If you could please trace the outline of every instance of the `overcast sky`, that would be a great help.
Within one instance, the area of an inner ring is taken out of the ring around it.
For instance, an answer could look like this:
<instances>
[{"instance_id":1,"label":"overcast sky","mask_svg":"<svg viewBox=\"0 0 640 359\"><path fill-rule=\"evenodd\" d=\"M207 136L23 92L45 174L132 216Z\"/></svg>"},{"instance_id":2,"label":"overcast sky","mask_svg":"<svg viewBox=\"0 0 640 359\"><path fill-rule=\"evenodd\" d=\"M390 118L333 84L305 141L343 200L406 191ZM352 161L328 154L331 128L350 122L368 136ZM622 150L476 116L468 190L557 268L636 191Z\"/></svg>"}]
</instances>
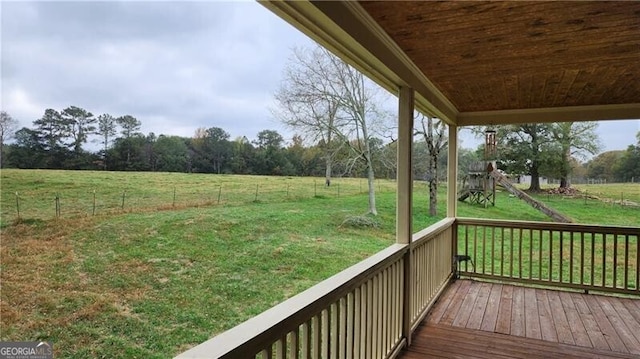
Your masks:
<instances>
[{"instance_id":1,"label":"overcast sky","mask_svg":"<svg viewBox=\"0 0 640 359\"><path fill-rule=\"evenodd\" d=\"M234 137L244 135L251 139L262 129L276 129L288 138L292 135L271 117L269 108L273 103L273 93L280 83L282 71L293 46L313 46L312 41L256 2L146 2L136 1L114 2L2 2L0 6L1 20L1 108L20 122L20 126L32 127L33 120L40 118L47 108L61 110L71 105L84 108L96 115L108 113L114 116L131 115L142 121L142 131L169 135L192 136L198 127L222 127ZM640 121L607 122L600 125L599 132L607 150L622 149L635 142L635 135L640 129ZM466 148L474 145L473 140L465 134L462 141Z\"/></svg>"}]
</instances>

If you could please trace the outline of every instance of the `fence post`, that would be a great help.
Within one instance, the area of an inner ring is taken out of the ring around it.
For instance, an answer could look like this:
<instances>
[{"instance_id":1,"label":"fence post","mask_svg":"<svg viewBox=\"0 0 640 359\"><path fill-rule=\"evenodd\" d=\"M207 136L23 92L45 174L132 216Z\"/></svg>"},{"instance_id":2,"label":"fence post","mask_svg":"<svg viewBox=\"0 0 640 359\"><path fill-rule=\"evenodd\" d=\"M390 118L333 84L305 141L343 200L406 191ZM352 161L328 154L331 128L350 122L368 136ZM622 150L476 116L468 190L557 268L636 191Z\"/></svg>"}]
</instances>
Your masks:
<instances>
[{"instance_id":1,"label":"fence post","mask_svg":"<svg viewBox=\"0 0 640 359\"><path fill-rule=\"evenodd\" d=\"M92 215L95 216L96 210L96 191L94 188L93 195L93 202Z\"/></svg>"},{"instance_id":2,"label":"fence post","mask_svg":"<svg viewBox=\"0 0 640 359\"><path fill-rule=\"evenodd\" d=\"M55 208L56 218L59 218L60 216L61 210L60 206L60 202L59 193L56 193L55 202Z\"/></svg>"},{"instance_id":3,"label":"fence post","mask_svg":"<svg viewBox=\"0 0 640 359\"><path fill-rule=\"evenodd\" d=\"M175 207L176 197L176 188L174 185L173 194L173 200L172 207Z\"/></svg>"},{"instance_id":4,"label":"fence post","mask_svg":"<svg viewBox=\"0 0 640 359\"><path fill-rule=\"evenodd\" d=\"M20 219L20 203L19 194L16 190L15 194L16 196L16 201L17 217L19 221Z\"/></svg>"},{"instance_id":5,"label":"fence post","mask_svg":"<svg viewBox=\"0 0 640 359\"><path fill-rule=\"evenodd\" d=\"M221 195L221 191L222 187L220 184L218 194L217 201L218 205L220 203Z\"/></svg>"},{"instance_id":6,"label":"fence post","mask_svg":"<svg viewBox=\"0 0 640 359\"><path fill-rule=\"evenodd\" d=\"M122 197L121 210L125 210L124 209L126 194L126 190L124 190L122 194Z\"/></svg>"}]
</instances>

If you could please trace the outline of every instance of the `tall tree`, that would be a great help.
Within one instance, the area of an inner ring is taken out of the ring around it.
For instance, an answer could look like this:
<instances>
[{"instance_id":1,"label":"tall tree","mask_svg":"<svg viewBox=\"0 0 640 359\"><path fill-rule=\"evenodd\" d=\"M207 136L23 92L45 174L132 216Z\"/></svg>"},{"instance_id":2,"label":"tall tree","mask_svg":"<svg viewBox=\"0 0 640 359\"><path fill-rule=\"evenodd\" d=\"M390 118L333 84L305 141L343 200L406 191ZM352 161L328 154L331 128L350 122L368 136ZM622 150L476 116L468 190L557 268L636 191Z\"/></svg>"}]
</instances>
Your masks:
<instances>
[{"instance_id":1,"label":"tall tree","mask_svg":"<svg viewBox=\"0 0 640 359\"><path fill-rule=\"evenodd\" d=\"M333 127L334 133L348 145L355 157L361 159L365 165L367 175L369 207L369 213L377 215L375 196L375 176L373 162L373 152L371 146L371 141L374 137L375 132L387 118L387 114L380 110L377 106L376 91L370 82L358 71L327 51L323 50L330 61L332 71L328 87L329 91L325 94L338 102L340 111L337 117L340 121ZM356 141L348 141L352 138Z\"/></svg>"},{"instance_id":2,"label":"tall tree","mask_svg":"<svg viewBox=\"0 0 640 359\"><path fill-rule=\"evenodd\" d=\"M25 127L15 132L15 144L10 145L11 150L8 154L7 159L7 164L12 167L21 168L47 168L46 152L40 137L40 134L36 131Z\"/></svg>"},{"instance_id":3,"label":"tall tree","mask_svg":"<svg viewBox=\"0 0 640 359\"><path fill-rule=\"evenodd\" d=\"M319 148L316 146L305 147L303 138L299 135L294 135L290 144L286 149L286 157L291 165L295 174L299 176L316 176L321 168L320 155Z\"/></svg>"},{"instance_id":4,"label":"tall tree","mask_svg":"<svg viewBox=\"0 0 640 359\"><path fill-rule=\"evenodd\" d=\"M631 181L636 182L640 182L640 132L638 132L637 136L637 144L629 146L623 155L618 166L616 166L615 172L618 179L625 182Z\"/></svg>"},{"instance_id":5,"label":"tall tree","mask_svg":"<svg viewBox=\"0 0 640 359\"><path fill-rule=\"evenodd\" d=\"M620 165L621 161L625 155L625 151L620 150L616 151L609 151L601 153L588 162L587 167L587 177L612 182L616 181L616 170Z\"/></svg>"},{"instance_id":6,"label":"tall tree","mask_svg":"<svg viewBox=\"0 0 640 359\"><path fill-rule=\"evenodd\" d=\"M209 168L208 161L206 157L206 148L205 150L207 133L206 128L201 127L196 129L194 135L188 143L188 146L191 151L192 155L191 161L192 163L192 170L196 172L203 173L211 172Z\"/></svg>"},{"instance_id":7,"label":"tall tree","mask_svg":"<svg viewBox=\"0 0 640 359\"><path fill-rule=\"evenodd\" d=\"M438 164L440 153L447 145L447 139L445 133L445 126L444 122L422 114L417 114L418 119L421 126L421 130L416 131L416 134L422 135L427 146L428 152L428 170L427 179L429 186L429 212L430 216L437 216L437 206L438 172Z\"/></svg>"},{"instance_id":8,"label":"tall tree","mask_svg":"<svg viewBox=\"0 0 640 359\"><path fill-rule=\"evenodd\" d=\"M96 129L94 125L96 121L92 113L84 109L75 106L71 106L60 112L61 119L65 129L65 135L70 136L72 141L71 146L75 154L78 155L82 152L82 146L87 140L88 135L94 133Z\"/></svg>"},{"instance_id":9,"label":"tall tree","mask_svg":"<svg viewBox=\"0 0 640 359\"><path fill-rule=\"evenodd\" d=\"M157 137L154 132L150 132L147 136L144 137L143 154L143 163L150 168L151 171L158 171L157 167L158 161L157 157L156 148Z\"/></svg>"},{"instance_id":10,"label":"tall tree","mask_svg":"<svg viewBox=\"0 0 640 359\"><path fill-rule=\"evenodd\" d=\"M276 96L281 108L281 112L285 113L285 122L303 133L311 133L321 139L324 133L325 142L331 150L340 151L340 147L334 147L330 145L334 141L348 147L352 159L350 167L358 160L364 164L369 190L369 214L377 214L374 183L375 177L372 141L381 121L386 119L386 113L376 106L380 101L376 97L377 93L372 83L365 78L361 73L324 49L317 46L315 50L306 52L298 51L298 56L294 53L292 64L288 67L283 88ZM327 180L331 179L327 171ZM326 159L331 158L327 152Z\"/></svg>"},{"instance_id":11,"label":"tall tree","mask_svg":"<svg viewBox=\"0 0 640 359\"><path fill-rule=\"evenodd\" d=\"M128 138L118 137L108 151L109 168L112 170L123 171L152 171L155 164L155 159L153 149L155 138L152 136L146 136L141 133L136 133Z\"/></svg>"},{"instance_id":12,"label":"tall tree","mask_svg":"<svg viewBox=\"0 0 640 359\"><path fill-rule=\"evenodd\" d=\"M221 128L217 127L212 127L206 130L208 148L210 152L210 156L213 166L214 172L219 174L227 171L227 163L231 155L231 146L229 142L230 134Z\"/></svg>"},{"instance_id":13,"label":"tall tree","mask_svg":"<svg viewBox=\"0 0 640 359\"><path fill-rule=\"evenodd\" d=\"M123 136L124 142L127 149L126 156L126 162L128 167L131 163L131 153L134 146L133 141L134 137L143 136L139 131L141 127L141 122L134 117L130 115L126 115L117 118L116 120L117 124L121 126L121 133Z\"/></svg>"},{"instance_id":14,"label":"tall tree","mask_svg":"<svg viewBox=\"0 0 640 359\"><path fill-rule=\"evenodd\" d=\"M499 160L508 172L515 173L527 174L531 176L531 183L528 190L533 191L541 191L539 177L548 169L548 165L552 157L557 155L557 151L551 148L551 124L537 124L525 124L497 126L497 138L499 145Z\"/></svg>"},{"instance_id":15,"label":"tall tree","mask_svg":"<svg viewBox=\"0 0 640 359\"><path fill-rule=\"evenodd\" d=\"M222 173L228 170L228 162L231 156L231 145L229 141L230 135L220 127L212 127L207 129L201 128L197 129L191 142L192 149L195 153L194 164L195 170L199 172L216 173Z\"/></svg>"},{"instance_id":16,"label":"tall tree","mask_svg":"<svg viewBox=\"0 0 640 359\"><path fill-rule=\"evenodd\" d=\"M16 129L18 123L11 115L4 111L0 111L0 168L2 168L4 164L3 157L4 151L5 141L9 139L13 136Z\"/></svg>"},{"instance_id":17,"label":"tall tree","mask_svg":"<svg viewBox=\"0 0 640 359\"><path fill-rule=\"evenodd\" d=\"M116 135L116 131L117 123L116 118L108 114L103 114L97 117L97 129L96 133L100 138L100 144L102 145L103 157L103 169L107 171L107 155L109 147L113 141L113 137Z\"/></svg>"},{"instance_id":18,"label":"tall tree","mask_svg":"<svg viewBox=\"0 0 640 359\"><path fill-rule=\"evenodd\" d=\"M46 163L46 168L62 168L62 164L67 156L68 152L64 139L66 138L67 128L59 112L53 109L46 109L43 116L32 123L36 126L35 132L36 130L38 137L42 144L42 148L45 153Z\"/></svg>"},{"instance_id":19,"label":"tall tree","mask_svg":"<svg viewBox=\"0 0 640 359\"><path fill-rule=\"evenodd\" d=\"M39 132L39 136L43 142L45 150L52 150L57 147L61 147L63 144L64 132L64 128L61 117L59 112L53 109L46 109L43 116L39 119L35 120L33 123L36 127L36 131Z\"/></svg>"},{"instance_id":20,"label":"tall tree","mask_svg":"<svg viewBox=\"0 0 640 359\"><path fill-rule=\"evenodd\" d=\"M565 122L563 123L554 123L551 127L551 137L554 141L560 155L557 158L555 169L560 179L560 188L570 188L570 177L572 170L571 162L572 157L576 156L584 158L585 153L594 154L598 152L600 147L599 142L599 138L596 132L598 122Z\"/></svg>"},{"instance_id":21,"label":"tall tree","mask_svg":"<svg viewBox=\"0 0 640 359\"><path fill-rule=\"evenodd\" d=\"M283 147L284 139L276 130L264 130L257 133L257 138L254 142L257 148L253 160L253 165L254 169L258 174L271 175L292 175L294 171L293 167L287 158Z\"/></svg>"},{"instance_id":22,"label":"tall tree","mask_svg":"<svg viewBox=\"0 0 640 359\"><path fill-rule=\"evenodd\" d=\"M251 160L254 154L255 150L254 148L245 136L240 136L242 137L238 137L231 142L231 153L230 164L231 172L235 174L249 174L254 172L250 166Z\"/></svg>"},{"instance_id":23,"label":"tall tree","mask_svg":"<svg viewBox=\"0 0 640 359\"><path fill-rule=\"evenodd\" d=\"M262 130L257 134L257 138L253 143L260 149L264 149L271 148L278 149L282 148L284 142L284 138L275 130Z\"/></svg>"},{"instance_id":24,"label":"tall tree","mask_svg":"<svg viewBox=\"0 0 640 359\"><path fill-rule=\"evenodd\" d=\"M328 187L331 182L334 158L341 148L342 142L335 140L334 129L336 125L336 118L339 108L339 101L334 97L324 95L330 90L329 77L333 65L322 48L317 47L313 49L305 48L294 48L292 56L284 71L284 80L275 95L278 108L272 111L284 124L293 129L312 142L318 143L323 152L325 165L325 183Z\"/></svg>"},{"instance_id":25,"label":"tall tree","mask_svg":"<svg viewBox=\"0 0 640 359\"><path fill-rule=\"evenodd\" d=\"M117 118L116 120L117 124L121 126L121 133L125 139L130 138L135 135L139 133L141 126L141 122L134 117L130 115L126 115Z\"/></svg>"},{"instance_id":26,"label":"tall tree","mask_svg":"<svg viewBox=\"0 0 640 359\"><path fill-rule=\"evenodd\" d=\"M186 172L187 170L188 150L184 138L177 136L170 136L160 135L154 143L155 163L153 166L156 171L169 172Z\"/></svg>"}]
</instances>

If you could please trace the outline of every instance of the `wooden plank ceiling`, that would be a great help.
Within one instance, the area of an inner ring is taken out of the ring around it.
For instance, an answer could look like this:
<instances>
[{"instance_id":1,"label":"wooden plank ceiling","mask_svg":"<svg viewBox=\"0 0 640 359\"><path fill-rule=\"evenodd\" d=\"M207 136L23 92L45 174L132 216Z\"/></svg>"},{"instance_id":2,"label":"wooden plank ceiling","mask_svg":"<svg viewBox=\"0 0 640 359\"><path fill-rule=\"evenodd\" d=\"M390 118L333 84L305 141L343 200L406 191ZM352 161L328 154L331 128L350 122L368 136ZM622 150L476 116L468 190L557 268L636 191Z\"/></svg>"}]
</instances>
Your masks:
<instances>
[{"instance_id":1,"label":"wooden plank ceiling","mask_svg":"<svg viewBox=\"0 0 640 359\"><path fill-rule=\"evenodd\" d=\"M453 2L387 1L363 1L359 3L366 11L460 112L629 104L640 103L640 2L493 2L457 1Z\"/></svg>"}]
</instances>

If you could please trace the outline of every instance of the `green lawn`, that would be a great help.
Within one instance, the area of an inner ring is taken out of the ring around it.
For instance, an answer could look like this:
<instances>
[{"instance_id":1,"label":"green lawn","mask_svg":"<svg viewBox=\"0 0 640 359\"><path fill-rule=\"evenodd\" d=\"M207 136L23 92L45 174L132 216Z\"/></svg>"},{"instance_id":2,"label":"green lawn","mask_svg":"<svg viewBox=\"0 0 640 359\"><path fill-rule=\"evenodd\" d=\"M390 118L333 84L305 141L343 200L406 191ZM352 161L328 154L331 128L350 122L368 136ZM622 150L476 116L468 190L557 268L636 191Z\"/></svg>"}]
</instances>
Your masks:
<instances>
[{"instance_id":1,"label":"green lawn","mask_svg":"<svg viewBox=\"0 0 640 359\"><path fill-rule=\"evenodd\" d=\"M604 202L591 199L587 199L576 197L568 197L548 195L534 195L534 197L562 213L569 215L575 222L591 224L604 224L630 226L640 226L640 207L623 206L609 202Z\"/></svg>"},{"instance_id":2,"label":"green lawn","mask_svg":"<svg viewBox=\"0 0 640 359\"><path fill-rule=\"evenodd\" d=\"M462 269L505 278L519 278L540 283L551 282L580 285L637 289L640 284L637 277L638 239L637 229L616 236L609 234L571 232L567 231L555 231L521 228L478 227L473 225L459 225L458 253L470 255L474 265L465 262Z\"/></svg>"},{"instance_id":3,"label":"green lawn","mask_svg":"<svg viewBox=\"0 0 640 359\"><path fill-rule=\"evenodd\" d=\"M395 184L391 181L380 181L378 194L379 228L352 228L341 225L347 216L362 215L367 209L366 182L358 179L338 179L327 189L320 178L302 178L141 173L124 173L2 170L2 212L0 277L2 284L0 299L1 340L52 340L54 344L56 357L87 358L170 357L258 313L386 247L394 241L395 223ZM458 202L459 216L533 220L546 220L543 215L518 200L500 192L495 206L486 209ZM562 210L578 221L640 225L640 211L629 208L610 214L610 207L566 201ZM427 217L427 187L420 183L415 186L414 230L421 229L441 219ZM70 211L72 194L91 195L94 189L104 197L98 215L92 216L92 200L76 200L84 210ZM54 220L53 198L57 191L62 199L62 218ZM15 194L17 190L22 200L21 222L15 222ZM117 206L124 187L132 204L123 210ZM444 213L446 205L442 189L439 213ZM218 205L217 194L222 184L223 198ZM178 198L173 206L173 187ZM26 199L43 197L41 202ZM256 184L259 198L255 201Z\"/></svg>"},{"instance_id":4,"label":"green lawn","mask_svg":"<svg viewBox=\"0 0 640 359\"><path fill-rule=\"evenodd\" d=\"M363 193L367 191L366 179L342 178L333 179L331 187L325 187L323 178L298 177L246 176L173 173L81 171L41 170L21 170L5 169L1 171L1 227L17 219L19 206L21 219L46 220L56 218L55 197L59 197L61 218L70 218L129 212L171 210L191 207L221 205L242 205L258 201L267 203L293 201L315 197L335 198ZM395 182L380 179L376 184L376 192L395 192Z\"/></svg>"}]
</instances>

